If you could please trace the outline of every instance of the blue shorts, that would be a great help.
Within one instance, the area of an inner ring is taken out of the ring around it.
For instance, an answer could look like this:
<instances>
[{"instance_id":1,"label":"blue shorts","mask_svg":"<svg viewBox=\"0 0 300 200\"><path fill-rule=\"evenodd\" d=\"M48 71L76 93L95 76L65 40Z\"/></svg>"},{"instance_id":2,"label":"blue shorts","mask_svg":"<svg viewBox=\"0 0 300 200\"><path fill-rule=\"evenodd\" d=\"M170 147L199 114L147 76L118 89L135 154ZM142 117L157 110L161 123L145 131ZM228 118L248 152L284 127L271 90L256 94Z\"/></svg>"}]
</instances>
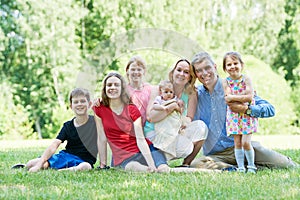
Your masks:
<instances>
[{"instance_id":1,"label":"blue shorts","mask_svg":"<svg viewBox=\"0 0 300 200\"><path fill-rule=\"evenodd\" d=\"M49 166L49 168L57 169L68 168L72 167L77 166L81 163L86 162L80 158L79 157L69 153L64 152L66 151L61 151L57 154L55 154L51 156L48 160Z\"/></svg>"},{"instance_id":2,"label":"blue shorts","mask_svg":"<svg viewBox=\"0 0 300 200\"><path fill-rule=\"evenodd\" d=\"M164 154L158 149L153 146L153 144L149 145L149 146L151 153L153 159L156 167L157 167L163 164L167 164L167 162ZM140 163L140 164L148 166L148 165L142 153L136 153L136 154L125 160L119 165L117 166L125 169L126 165L130 162L135 161Z\"/></svg>"}]
</instances>

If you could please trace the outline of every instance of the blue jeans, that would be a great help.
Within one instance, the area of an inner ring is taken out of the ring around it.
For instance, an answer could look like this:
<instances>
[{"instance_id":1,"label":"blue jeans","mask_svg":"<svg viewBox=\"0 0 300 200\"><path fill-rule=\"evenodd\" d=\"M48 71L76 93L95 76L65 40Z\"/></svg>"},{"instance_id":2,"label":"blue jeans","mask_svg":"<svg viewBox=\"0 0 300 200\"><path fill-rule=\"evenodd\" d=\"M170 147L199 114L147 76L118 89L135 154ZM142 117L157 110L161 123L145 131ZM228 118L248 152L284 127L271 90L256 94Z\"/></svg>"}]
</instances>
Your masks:
<instances>
[{"instance_id":1,"label":"blue jeans","mask_svg":"<svg viewBox=\"0 0 300 200\"><path fill-rule=\"evenodd\" d=\"M151 144L150 146L149 144L150 151L156 167L157 167L163 164L167 164L167 162L164 154L158 149L153 146L153 144ZM119 166L120 167L124 169L125 169L126 165L130 162L135 161L140 163L140 164L148 166L148 165L144 157L141 152L139 152L129 158L128 158L122 162Z\"/></svg>"}]
</instances>

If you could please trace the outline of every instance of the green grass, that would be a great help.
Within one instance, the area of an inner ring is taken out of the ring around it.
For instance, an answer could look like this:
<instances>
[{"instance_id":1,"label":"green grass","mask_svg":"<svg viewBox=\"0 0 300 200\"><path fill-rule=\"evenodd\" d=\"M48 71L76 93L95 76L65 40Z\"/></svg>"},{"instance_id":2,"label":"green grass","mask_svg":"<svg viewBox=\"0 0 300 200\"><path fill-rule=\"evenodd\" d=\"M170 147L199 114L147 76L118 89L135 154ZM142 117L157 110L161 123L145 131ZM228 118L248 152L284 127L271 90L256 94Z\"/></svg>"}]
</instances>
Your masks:
<instances>
[{"instance_id":1,"label":"green grass","mask_svg":"<svg viewBox=\"0 0 300 200\"><path fill-rule=\"evenodd\" d=\"M58 172L54 170L46 170L35 173L29 173L24 169L10 169L11 166L19 162L25 162L40 155L46 147L41 146L35 147L23 147L11 148L2 146L0 149L0 199L161 199L159 200L168 199L300 199L300 169L295 169L267 170L259 171L256 175L250 174L228 173L201 173L187 174L181 173L159 174L133 173L110 169L112 170L102 171L96 170L81 172ZM289 156L300 164L300 150L295 149L277 150ZM179 164L181 160L171 162L172 166Z\"/></svg>"}]
</instances>

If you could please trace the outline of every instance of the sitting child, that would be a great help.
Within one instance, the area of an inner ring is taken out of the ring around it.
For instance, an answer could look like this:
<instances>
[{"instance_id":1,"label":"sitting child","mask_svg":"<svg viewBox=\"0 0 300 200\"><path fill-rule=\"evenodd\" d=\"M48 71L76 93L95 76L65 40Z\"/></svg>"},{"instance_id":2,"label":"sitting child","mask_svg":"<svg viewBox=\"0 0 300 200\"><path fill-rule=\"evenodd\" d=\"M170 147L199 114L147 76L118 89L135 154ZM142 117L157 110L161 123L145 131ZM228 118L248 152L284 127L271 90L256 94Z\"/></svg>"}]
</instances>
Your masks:
<instances>
[{"instance_id":1,"label":"sitting child","mask_svg":"<svg viewBox=\"0 0 300 200\"><path fill-rule=\"evenodd\" d=\"M75 117L69 121L65 122L61 130L50 146L45 150L41 157L30 160L26 165L22 164L17 164L11 168L20 168L25 167L31 172L36 172L41 169L45 169L50 168L60 170L70 170L74 171L81 170L87 170L92 169L96 161L96 157L98 152L97 145L97 131L95 121L93 116L88 115L88 111L91 105L90 96L89 92L86 89L76 88L71 92L70 97L70 106L74 113ZM67 143L65 149L56 154L55 153L59 147L67 139Z\"/></svg>"}]
</instances>

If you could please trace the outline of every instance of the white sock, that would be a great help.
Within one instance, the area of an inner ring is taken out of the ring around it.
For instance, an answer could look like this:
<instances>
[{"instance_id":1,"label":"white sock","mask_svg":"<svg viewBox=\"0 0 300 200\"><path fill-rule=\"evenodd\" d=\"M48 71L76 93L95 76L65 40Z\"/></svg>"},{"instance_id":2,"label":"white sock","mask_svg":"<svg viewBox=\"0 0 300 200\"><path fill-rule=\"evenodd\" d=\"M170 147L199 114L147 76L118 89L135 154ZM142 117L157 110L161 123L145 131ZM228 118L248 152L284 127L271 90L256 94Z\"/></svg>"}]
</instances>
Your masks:
<instances>
[{"instance_id":1,"label":"white sock","mask_svg":"<svg viewBox=\"0 0 300 200\"><path fill-rule=\"evenodd\" d=\"M246 168L244 166L244 149L239 149L235 148L234 151L236 160L238 167L238 168L242 169Z\"/></svg>"},{"instance_id":2,"label":"white sock","mask_svg":"<svg viewBox=\"0 0 300 200\"><path fill-rule=\"evenodd\" d=\"M253 147L251 145L251 149L249 150L245 150L245 154L248 164L248 166L253 167L255 167L254 161L255 159L255 155Z\"/></svg>"}]
</instances>

